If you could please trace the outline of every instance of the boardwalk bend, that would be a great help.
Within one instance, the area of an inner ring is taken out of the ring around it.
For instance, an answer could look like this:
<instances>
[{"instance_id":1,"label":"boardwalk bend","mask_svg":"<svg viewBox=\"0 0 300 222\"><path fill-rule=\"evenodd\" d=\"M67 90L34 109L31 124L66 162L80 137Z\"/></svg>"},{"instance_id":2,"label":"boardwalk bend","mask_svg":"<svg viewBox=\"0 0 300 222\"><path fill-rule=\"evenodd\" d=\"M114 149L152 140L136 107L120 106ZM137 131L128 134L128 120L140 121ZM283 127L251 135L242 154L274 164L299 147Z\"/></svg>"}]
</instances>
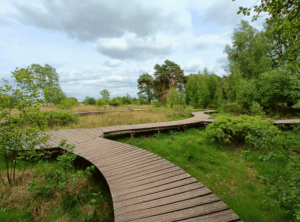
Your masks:
<instances>
[{"instance_id":1,"label":"boardwalk bend","mask_svg":"<svg viewBox=\"0 0 300 222\"><path fill-rule=\"evenodd\" d=\"M240 221L240 217L207 188L190 175L175 165L164 159L154 154L134 146L113 141L102 138L106 135L130 133L132 137L135 132L159 130L181 127L187 127L199 123L205 125L214 121L205 113L216 112L217 111L209 110L202 112L192 112L193 117L187 119L176 121L152 123L103 127L88 129L70 129L46 132L53 135L47 143L53 148L61 148L58 144L63 139L67 139L67 144L74 144L75 146L73 153L86 159L98 168L105 178L109 186L113 201L114 215L115 221L151 221L155 222L166 221Z\"/></svg>"}]
</instances>

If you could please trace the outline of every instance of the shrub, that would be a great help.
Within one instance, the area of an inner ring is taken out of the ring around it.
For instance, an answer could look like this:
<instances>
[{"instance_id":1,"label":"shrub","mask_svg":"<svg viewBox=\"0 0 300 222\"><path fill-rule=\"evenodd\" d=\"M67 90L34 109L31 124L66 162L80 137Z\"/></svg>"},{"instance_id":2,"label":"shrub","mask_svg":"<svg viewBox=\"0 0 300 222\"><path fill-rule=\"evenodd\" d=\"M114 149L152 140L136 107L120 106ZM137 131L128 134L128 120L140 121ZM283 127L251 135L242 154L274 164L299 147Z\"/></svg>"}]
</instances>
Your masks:
<instances>
[{"instance_id":1,"label":"shrub","mask_svg":"<svg viewBox=\"0 0 300 222\"><path fill-rule=\"evenodd\" d=\"M96 99L92 97L86 96L86 97L82 103L86 105L95 105L96 103Z\"/></svg>"},{"instance_id":2,"label":"shrub","mask_svg":"<svg viewBox=\"0 0 300 222\"><path fill-rule=\"evenodd\" d=\"M256 148L264 148L268 149L272 148L268 146L268 141L272 140L276 135L278 131L277 127L273 126L271 121L265 121L257 116L255 117L243 115L237 118L229 117L222 117L218 119L218 120L207 126L206 130L209 137L219 142L230 144L230 143L247 144L252 145Z\"/></svg>"},{"instance_id":3,"label":"shrub","mask_svg":"<svg viewBox=\"0 0 300 222\"><path fill-rule=\"evenodd\" d=\"M251 112L251 114L255 116L255 115L263 117L265 117L265 111L264 113L262 106L261 108L260 104L254 101L253 102L250 110Z\"/></svg>"},{"instance_id":4,"label":"shrub","mask_svg":"<svg viewBox=\"0 0 300 222\"><path fill-rule=\"evenodd\" d=\"M95 166L87 167L85 171L80 170L76 173L72 173L68 170L72 168L72 164L75 159L76 159L76 155L71 153L74 150L75 146L73 145L66 145L66 140L62 140L59 145L64 148L67 152L57 158L59 165L59 167L53 171L51 171L45 175L45 179L46 179L45 183L39 184L40 185L35 184L35 180L30 184L26 186L26 190L33 191L37 191L41 194L47 194L54 190L56 188L62 189L65 188L68 182L73 182L74 186L76 183L76 178L78 177L84 181L87 179L83 176L85 172L87 175L92 175L92 173L95 169Z\"/></svg>"},{"instance_id":5,"label":"shrub","mask_svg":"<svg viewBox=\"0 0 300 222\"><path fill-rule=\"evenodd\" d=\"M117 98L113 98L110 102L109 100L109 105L116 106L118 106L122 105L122 104L121 100Z\"/></svg>"},{"instance_id":6,"label":"shrub","mask_svg":"<svg viewBox=\"0 0 300 222\"><path fill-rule=\"evenodd\" d=\"M71 112L65 112L47 111L40 111L37 117L36 116L37 121L40 117L40 119L44 119L48 122L48 126L59 125L66 125L70 123L71 122L78 122L79 118L78 114Z\"/></svg>"},{"instance_id":7,"label":"shrub","mask_svg":"<svg viewBox=\"0 0 300 222\"><path fill-rule=\"evenodd\" d=\"M147 98L143 97L144 96L139 95L138 100L140 105L145 105L149 104L149 100L148 102Z\"/></svg>"},{"instance_id":8,"label":"shrub","mask_svg":"<svg viewBox=\"0 0 300 222\"><path fill-rule=\"evenodd\" d=\"M107 103L105 99L99 99L96 101L96 105L99 106L103 106L107 104Z\"/></svg>"},{"instance_id":9,"label":"shrub","mask_svg":"<svg viewBox=\"0 0 300 222\"><path fill-rule=\"evenodd\" d=\"M156 102L153 102L154 107L155 107L159 108L161 104L160 103L159 101L154 101Z\"/></svg>"},{"instance_id":10,"label":"shrub","mask_svg":"<svg viewBox=\"0 0 300 222\"><path fill-rule=\"evenodd\" d=\"M63 100L62 100L58 106L59 109L69 109L77 105L77 99L73 97L69 97L71 98L67 98Z\"/></svg>"}]
</instances>

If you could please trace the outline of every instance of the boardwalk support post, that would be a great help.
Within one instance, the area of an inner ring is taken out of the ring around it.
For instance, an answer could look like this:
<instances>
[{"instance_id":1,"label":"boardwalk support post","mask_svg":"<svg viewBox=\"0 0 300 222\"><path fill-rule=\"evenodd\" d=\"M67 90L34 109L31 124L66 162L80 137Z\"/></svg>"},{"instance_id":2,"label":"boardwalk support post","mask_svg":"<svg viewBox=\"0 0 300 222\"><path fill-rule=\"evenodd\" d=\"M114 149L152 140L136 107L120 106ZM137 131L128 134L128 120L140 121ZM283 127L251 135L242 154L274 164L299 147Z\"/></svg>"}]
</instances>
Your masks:
<instances>
[{"instance_id":1,"label":"boardwalk support post","mask_svg":"<svg viewBox=\"0 0 300 222\"><path fill-rule=\"evenodd\" d=\"M160 134L160 130L158 130L158 134Z\"/></svg>"},{"instance_id":2,"label":"boardwalk support post","mask_svg":"<svg viewBox=\"0 0 300 222\"><path fill-rule=\"evenodd\" d=\"M133 139L133 137L135 134L133 131L131 134L131 139Z\"/></svg>"}]
</instances>

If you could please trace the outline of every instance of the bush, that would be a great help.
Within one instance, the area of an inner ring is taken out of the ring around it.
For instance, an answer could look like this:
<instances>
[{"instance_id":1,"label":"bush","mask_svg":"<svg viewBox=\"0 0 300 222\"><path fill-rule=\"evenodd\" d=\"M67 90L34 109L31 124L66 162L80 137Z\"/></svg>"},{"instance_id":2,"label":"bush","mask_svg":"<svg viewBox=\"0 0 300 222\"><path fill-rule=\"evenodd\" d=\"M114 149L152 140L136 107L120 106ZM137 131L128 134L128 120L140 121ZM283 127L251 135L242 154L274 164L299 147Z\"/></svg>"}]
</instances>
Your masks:
<instances>
[{"instance_id":1,"label":"bush","mask_svg":"<svg viewBox=\"0 0 300 222\"><path fill-rule=\"evenodd\" d=\"M261 108L260 104L254 101L253 102L253 103L250 110L251 112L251 114L255 116L256 115L261 117L265 117L265 111L264 113L262 106Z\"/></svg>"},{"instance_id":2,"label":"bush","mask_svg":"<svg viewBox=\"0 0 300 222\"><path fill-rule=\"evenodd\" d=\"M156 102L153 102L154 107L155 107L159 108L161 105L159 101L154 101Z\"/></svg>"},{"instance_id":3,"label":"bush","mask_svg":"<svg viewBox=\"0 0 300 222\"><path fill-rule=\"evenodd\" d=\"M99 106L103 106L107 104L107 103L105 99L99 99L96 101L96 105Z\"/></svg>"},{"instance_id":4,"label":"bush","mask_svg":"<svg viewBox=\"0 0 300 222\"><path fill-rule=\"evenodd\" d=\"M48 122L48 126L59 125L66 125L70 123L71 122L77 122L79 121L79 117L78 114L71 112L65 112L47 111L40 111L40 112L36 118L38 119L40 118L44 119Z\"/></svg>"},{"instance_id":5,"label":"bush","mask_svg":"<svg viewBox=\"0 0 300 222\"><path fill-rule=\"evenodd\" d=\"M95 105L96 103L96 99L92 97L86 96L86 97L82 103L82 104L89 105Z\"/></svg>"},{"instance_id":6,"label":"bush","mask_svg":"<svg viewBox=\"0 0 300 222\"><path fill-rule=\"evenodd\" d=\"M122 104L121 100L117 98L113 98L110 102L109 100L109 105L116 106L118 106L122 105Z\"/></svg>"},{"instance_id":7,"label":"bush","mask_svg":"<svg viewBox=\"0 0 300 222\"><path fill-rule=\"evenodd\" d=\"M263 148L270 149L269 144L270 140L274 139L278 131L278 128L274 126L271 121L265 121L258 116L254 117L244 115L237 118L229 117L222 117L218 119L218 120L207 126L206 131L207 131L207 135L218 142L230 144L231 143L244 144L248 144L253 146L256 148Z\"/></svg>"},{"instance_id":8,"label":"bush","mask_svg":"<svg viewBox=\"0 0 300 222\"><path fill-rule=\"evenodd\" d=\"M67 98L63 100L62 100L58 106L59 109L69 109L77 105L77 99L73 97L69 97L71 98Z\"/></svg>"},{"instance_id":9,"label":"bush","mask_svg":"<svg viewBox=\"0 0 300 222\"><path fill-rule=\"evenodd\" d=\"M73 166L72 164L74 160L78 157L74 154L72 154L73 151L75 147L73 144L72 146L68 144L66 146L66 140L62 140L59 145L64 148L67 152L57 158L59 166L58 168L53 171L51 171L45 175L45 182L40 184L35 184L35 180L30 184L26 186L26 190L33 191L37 191L41 194L47 194L53 191L57 188L61 189L65 188L68 182L73 182L74 186L76 183L76 178L79 178L78 177L84 181L87 179L83 176L85 172L87 175L92 175L92 173L95 169L95 166L87 167L85 171L80 170L75 173L71 173L70 170Z\"/></svg>"}]
</instances>

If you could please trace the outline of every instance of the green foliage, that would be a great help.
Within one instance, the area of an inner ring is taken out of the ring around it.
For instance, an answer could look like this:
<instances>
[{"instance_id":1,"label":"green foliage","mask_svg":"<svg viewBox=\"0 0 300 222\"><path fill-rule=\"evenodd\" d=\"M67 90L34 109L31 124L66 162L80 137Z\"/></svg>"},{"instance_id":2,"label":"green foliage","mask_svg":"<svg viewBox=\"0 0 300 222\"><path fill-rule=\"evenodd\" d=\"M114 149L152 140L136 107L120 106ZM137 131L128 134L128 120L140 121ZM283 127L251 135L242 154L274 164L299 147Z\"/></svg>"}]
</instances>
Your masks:
<instances>
[{"instance_id":1,"label":"green foliage","mask_svg":"<svg viewBox=\"0 0 300 222\"><path fill-rule=\"evenodd\" d=\"M254 28L245 20L241 20L241 24L239 28L235 30L232 38L233 42L233 46L226 45L224 52L227 53L229 62L229 69L233 74L235 69L239 69L242 77L246 79L258 78L260 74L269 70L273 66L272 59L266 55L271 52L272 46L264 35Z\"/></svg>"},{"instance_id":2,"label":"green foliage","mask_svg":"<svg viewBox=\"0 0 300 222\"><path fill-rule=\"evenodd\" d=\"M204 69L203 73L202 75L199 71L199 74L191 74L188 78L187 82L185 86L186 97L185 98L187 104L192 106L196 108L205 107L209 105L217 105L216 93L218 88L220 88L219 81L220 83L220 77L219 77L213 73L209 73L207 69Z\"/></svg>"},{"instance_id":3,"label":"green foliage","mask_svg":"<svg viewBox=\"0 0 300 222\"><path fill-rule=\"evenodd\" d=\"M57 104L61 103L61 101L67 98L67 97L60 87L58 86L47 86L42 90L44 91L45 101L46 102Z\"/></svg>"},{"instance_id":4,"label":"green foliage","mask_svg":"<svg viewBox=\"0 0 300 222\"><path fill-rule=\"evenodd\" d=\"M122 103L121 99L120 99L116 97L114 98L113 99L109 101L109 105L116 106L121 106L122 104Z\"/></svg>"},{"instance_id":5,"label":"green foliage","mask_svg":"<svg viewBox=\"0 0 300 222\"><path fill-rule=\"evenodd\" d=\"M264 121L258 116L254 117L243 115L237 118L229 117L222 117L213 123L208 125L206 129L208 136L215 140L219 142L228 144L233 143L242 144L246 143L260 149L264 148L265 149L272 149L267 144L267 142L272 140L276 135L278 131L277 127L273 126L271 121Z\"/></svg>"},{"instance_id":6,"label":"green foliage","mask_svg":"<svg viewBox=\"0 0 300 222\"><path fill-rule=\"evenodd\" d=\"M284 70L275 69L271 71L263 73L257 81L257 87L259 98L260 104L266 107L269 107L273 109L278 109L281 103L286 103L287 107L291 108L295 103L296 105L300 97L300 73L292 70L286 66Z\"/></svg>"},{"instance_id":7,"label":"green foliage","mask_svg":"<svg viewBox=\"0 0 300 222\"><path fill-rule=\"evenodd\" d=\"M55 69L51 66L47 64L44 67L38 64L31 64L33 65L27 67L26 69L24 68L20 69L16 68L16 69L12 74L19 86L22 86L22 93L27 95L31 92L30 91L32 85L35 85L39 94L34 95L33 99L34 101L49 98L48 92L49 92L51 88L58 88L59 86L58 82L59 78L58 74L57 74ZM43 96L41 95L44 94Z\"/></svg>"},{"instance_id":8,"label":"green foliage","mask_svg":"<svg viewBox=\"0 0 300 222\"><path fill-rule=\"evenodd\" d=\"M264 113L263 109L258 102L253 101L250 111L251 113L251 115L256 116L256 115L261 117L265 117L265 111Z\"/></svg>"},{"instance_id":9,"label":"green foliage","mask_svg":"<svg viewBox=\"0 0 300 222\"><path fill-rule=\"evenodd\" d=\"M61 101L59 105L57 107L60 109L69 109L77 105L77 99L73 97L69 97L71 98L67 98Z\"/></svg>"},{"instance_id":10,"label":"green foliage","mask_svg":"<svg viewBox=\"0 0 300 222\"><path fill-rule=\"evenodd\" d=\"M86 96L86 97L82 103L86 105L95 105L96 103L96 99L92 97Z\"/></svg>"},{"instance_id":11,"label":"green foliage","mask_svg":"<svg viewBox=\"0 0 300 222\"><path fill-rule=\"evenodd\" d=\"M159 101L154 101L153 103L154 107L159 108L161 105Z\"/></svg>"},{"instance_id":12,"label":"green foliage","mask_svg":"<svg viewBox=\"0 0 300 222\"><path fill-rule=\"evenodd\" d=\"M180 66L175 63L168 60L167 61L166 59L165 64L161 65L156 64L154 68L155 70L154 77L155 75L154 86L154 91L155 91L154 95L162 104L166 104L166 96L167 92L173 84L175 88L182 91L183 89L184 83L186 83L186 79L184 76L183 70L180 67Z\"/></svg>"},{"instance_id":13,"label":"green foliage","mask_svg":"<svg viewBox=\"0 0 300 222\"><path fill-rule=\"evenodd\" d=\"M121 98L122 104L132 104L132 98L131 97L127 92L126 96L124 96Z\"/></svg>"},{"instance_id":14,"label":"green foliage","mask_svg":"<svg viewBox=\"0 0 300 222\"><path fill-rule=\"evenodd\" d=\"M275 62L284 64L286 60L291 62L296 61L296 66L300 67L299 54L300 49L299 28L300 23L299 16L299 9L300 9L298 0L280 1L280 2L269 0L261 0L261 4L258 6L254 6L254 12L257 12L257 15L254 15L252 21L257 20L261 12L268 12L270 16L269 18L266 18L266 25L267 35L270 40L274 45L275 49L273 55L279 59ZM243 12L244 15L250 15L251 8L239 7L237 14Z\"/></svg>"},{"instance_id":15,"label":"green foliage","mask_svg":"<svg viewBox=\"0 0 300 222\"><path fill-rule=\"evenodd\" d=\"M96 105L99 106L103 106L107 104L107 103L105 99L99 99L96 101Z\"/></svg>"},{"instance_id":16,"label":"green foliage","mask_svg":"<svg viewBox=\"0 0 300 222\"><path fill-rule=\"evenodd\" d=\"M143 97L147 96L149 104L150 104L152 99L153 99L154 93L154 78L150 75L148 73L144 73L138 78L137 83L138 81L138 88L140 91L139 90L138 95L141 95Z\"/></svg>"},{"instance_id":17,"label":"green foliage","mask_svg":"<svg viewBox=\"0 0 300 222\"><path fill-rule=\"evenodd\" d=\"M237 86L236 99L236 103L241 106L242 110L240 111L243 111L247 113L250 113L250 109L253 103L255 96L255 95L256 90L254 80L252 80L240 79L239 84L238 88Z\"/></svg>"},{"instance_id":18,"label":"green foliage","mask_svg":"<svg viewBox=\"0 0 300 222\"><path fill-rule=\"evenodd\" d=\"M76 178L79 177L84 181L86 181L86 178L82 175L85 173L89 175L91 175L95 168L94 166L89 167L84 171L77 171L77 173L73 173L69 171L72 167L72 162L76 159L76 155L71 153L74 149L75 147L73 144L72 146L68 144L66 146L66 140L62 140L59 145L66 151L65 153L57 158L59 164L59 168L54 171L50 171L49 173L45 175L46 182L38 185L34 182L26 186L26 190L33 191L37 191L41 194L47 194L52 191L56 188L62 189L65 188L68 182L73 182L74 186L76 182Z\"/></svg>"},{"instance_id":19,"label":"green foliage","mask_svg":"<svg viewBox=\"0 0 300 222\"><path fill-rule=\"evenodd\" d=\"M41 111L37 117L37 118L46 119L48 124L48 126L60 125L65 126L63 125L67 125L73 122L76 123L79 121L79 115L75 113L71 112L61 112L63 111L58 112L54 111Z\"/></svg>"},{"instance_id":20,"label":"green foliage","mask_svg":"<svg viewBox=\"0 0 300 222\"><path fill-rule=\"evenodd\" d=\"M102 99L104 99L107 103L109 101L110 97L110 92L106 89L102 89L104 90L100 91L100 93L102 97Z\"/></svg>"},{"instance_id":21,"label":"green foliage","mask_svg":"<svg viewBox=\"0 0 300 222\"><path fill-rule=\"evenodd\" d=\"M43 149L47 140L49 139L49 136L45 136L45 133L38 133L45 130L47 126L47 122L46 118L41 118L40 116L39 103L35 104L32 101L40 97L40 94L38 86L34 84L24 85L22 77L26 81L30 77L28 72L24 72L22 76L18 76L18 86L21 90L12 88L12 86L8 85L7 80L3 80L7 84L0 88L0 94L6 94L11 95L10 97L2 96L0 98L0 121L4 121L0 123L0 154L5 158L7 169L3 176L6 177L8 185L11 186L17 184L17 179L22 180L23 175L19 178L15 178L15 170L19 159L24 159L33 163L37 163L40 157L46 154ZM11 115L12 108L15 108L19 111L20 115ZM38 153L33 149L37 145L41 145L40 152ZM7 186L6 182L2 177L2 172L0 172L1 178L4 185ZM27 148L26 156L22 151Z\"/></svg>"},{"instance_id":22,"label":"green foliage","mask_svg":"<svg viewBox=\"0 0 300 222\"><path fill-rule=\"evenodd\" d=\"M171 88L169 91L167 99L167 104L169 104L172 109L174 107L172 106L180 107L184 107L185 109L185 104L184 95L183 93L176 90L176 88L172 87Z\"/></svg>"},{"instance_id":23,"label":"green foliage","mask_svg":"<svg viewBox=\"0 0 300 222\"><path fill-rule=\"evenodd\" d=\"M140 96L142 95L139 95L138 100L138 101L140 105L145 105L149 104L149 102L146 97Z\"/></svg>"}]
</instances>

